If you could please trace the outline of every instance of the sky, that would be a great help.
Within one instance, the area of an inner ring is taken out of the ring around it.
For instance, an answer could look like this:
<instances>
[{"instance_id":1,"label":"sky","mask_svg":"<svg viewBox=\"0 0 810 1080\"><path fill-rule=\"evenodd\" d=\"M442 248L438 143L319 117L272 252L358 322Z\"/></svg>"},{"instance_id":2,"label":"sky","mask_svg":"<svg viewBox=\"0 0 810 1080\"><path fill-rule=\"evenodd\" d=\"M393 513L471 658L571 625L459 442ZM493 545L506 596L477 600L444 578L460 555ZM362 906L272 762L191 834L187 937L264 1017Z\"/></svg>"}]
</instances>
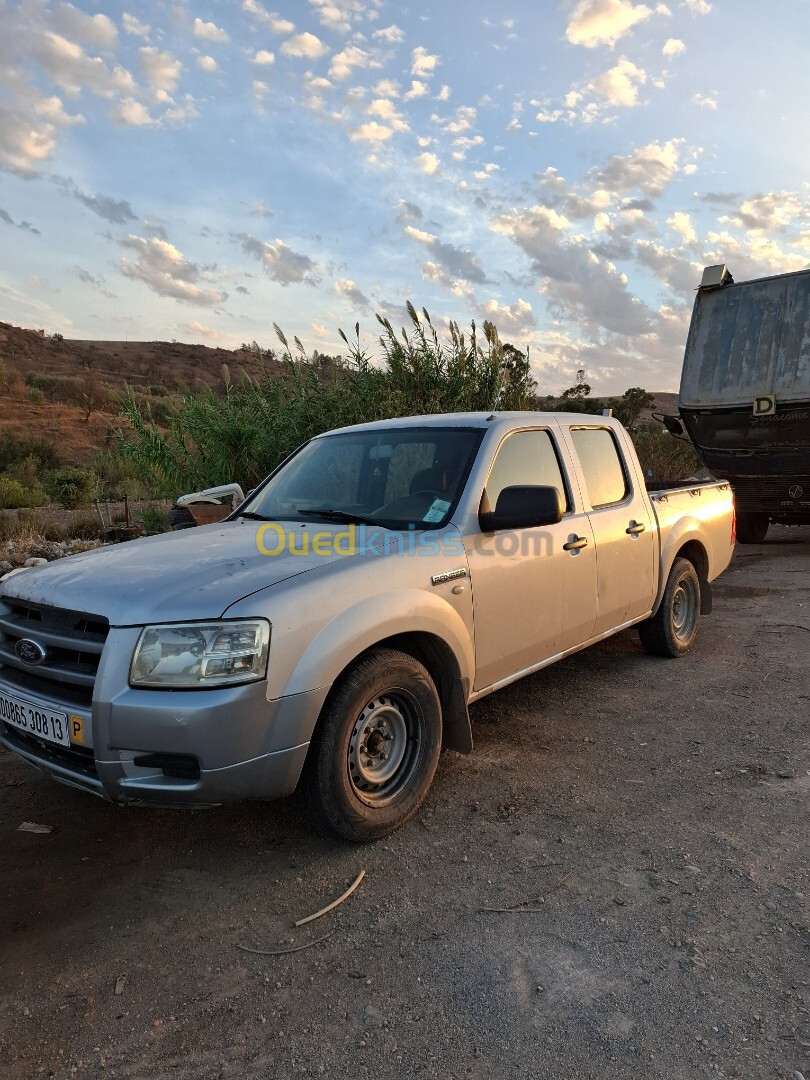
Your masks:
<instances>
[{"instance_id":1,"label":"sky","mask_svg":"<svg viewBox=\"0 0 810 1080\"><path fill-rule=\"evenodd\" d=\"M407 325L406 300L430 312L435 324L494 321L502 340L529 351L539 393L560 393L583 368L597 393L620 393L629 386L676 391L694 293L705 265L726 263L737 281L801 269L810 264L810 156L805 85L810 23L809 0L648 0L432 0L281 0L68 2L0 0L0 320L79 338L186 341L232 348L245 341L275 348L274 321L312 350L341 352L340 326L375 350L378 311L398 326Z\"/></svg>"}]
</instances>

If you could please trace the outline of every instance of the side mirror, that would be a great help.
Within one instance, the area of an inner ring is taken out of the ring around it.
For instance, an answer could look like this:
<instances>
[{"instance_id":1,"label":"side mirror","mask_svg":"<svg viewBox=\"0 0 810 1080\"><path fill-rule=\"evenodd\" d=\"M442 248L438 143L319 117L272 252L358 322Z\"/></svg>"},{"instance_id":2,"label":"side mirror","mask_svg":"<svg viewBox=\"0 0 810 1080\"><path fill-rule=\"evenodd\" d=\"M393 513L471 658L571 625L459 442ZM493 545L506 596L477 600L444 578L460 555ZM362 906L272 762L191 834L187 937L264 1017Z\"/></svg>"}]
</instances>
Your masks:
<instances>
[{"instance_id":1,"label":"side mirror","mask_svg":"<svg viewBox=\"0 0 810 1080\"><path fill-rule=\"evenodd\" d=\"M565 511L565 501L558 488L551 486L511 486L503 489L499 495L495 510L491 512L479 512L479 523L483 532L493 532L498 530L530 528L559 523Z\"/></svg>"},{"instance_id":2,"label":"side mirror","mask_svg":"<svg viewBox=\"0 0 810 1080\"><path fill-rule=\"evenodd\" d=\"M668 414L662 414L652 413L653 419L657 420L662 423L673 437L680 438L684 433L684 429L680 419L676 416Z\"/></svg>"}]
</instances>

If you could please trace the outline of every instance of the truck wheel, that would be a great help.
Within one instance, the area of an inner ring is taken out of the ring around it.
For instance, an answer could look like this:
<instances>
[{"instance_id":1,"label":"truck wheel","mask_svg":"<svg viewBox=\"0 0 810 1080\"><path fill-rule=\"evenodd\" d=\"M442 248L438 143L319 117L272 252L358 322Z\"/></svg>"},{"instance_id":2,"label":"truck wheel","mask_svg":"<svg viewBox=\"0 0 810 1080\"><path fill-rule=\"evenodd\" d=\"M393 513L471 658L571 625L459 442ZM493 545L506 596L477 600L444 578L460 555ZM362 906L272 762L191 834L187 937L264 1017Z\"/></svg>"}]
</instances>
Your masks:
<instances>
[{"instance_id":1,"label":"truck wheel","mask_svg":"<svg viewBox=\"0 0 810 1080\"><path fill-rule=\"evenodd\" d=\"M426 668L411 656L393 649L375 649L351 668L336 687L315 730L304 771L302 791L309 816L317 828L353 842L370 842L391 833L416 813L429 788L437 766L441 748L441 707L436 688Z\"/></svg>"},{"instance_id":2,"label":"truck wheel","mask_svg":"<svg viewBox=\"0 0 810 1080\"><path fill-rule=\"evenodd\" d=\"M765 539L769 526L769 514L761 513L746 512L736 514L736 535L737 541L743 544L751 544L762 543Z\"/></svg>"},{"instance_id":3,"label":"truck wheel","mask_svg":"<svg viewBox=\"0 0 810 1080\"><path fill-rule=\"evenodd\" d=\"M672 567L659 608L652 617L639 624L638 630L642 645L647 652L653 655L675 658L686 652L692 645L697 635L700 606L700 582L693 564L684 558L677 558Z\"/></svg>"}]
</instances>

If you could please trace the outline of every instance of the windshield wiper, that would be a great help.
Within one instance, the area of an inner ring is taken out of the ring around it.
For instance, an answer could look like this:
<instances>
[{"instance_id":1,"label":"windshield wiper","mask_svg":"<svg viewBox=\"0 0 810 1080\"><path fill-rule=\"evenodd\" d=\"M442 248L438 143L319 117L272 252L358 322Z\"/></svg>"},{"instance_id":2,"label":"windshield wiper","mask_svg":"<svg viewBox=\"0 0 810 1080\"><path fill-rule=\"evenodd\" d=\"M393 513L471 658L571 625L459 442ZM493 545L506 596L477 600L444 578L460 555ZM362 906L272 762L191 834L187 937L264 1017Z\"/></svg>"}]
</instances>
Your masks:
<instances>
[{"instance_id":1,"label":"windshield wiper","mask_svg":"<svg viewBox=\"0 0 810 1080\"><path fill-rule=\"evenodd\" d=\"M387 528L385 524L378 519L353 513L334 509L309 509L295 508L295 512L303 516L308 516L322 518L326 520L345 523L360 524L365 524Z\"/></svg>"},{"instance_id":2,"label":"windshield wiper","mask_svg":"<svg viewBox=\"0 0 810 1080\"><path fill-rule=\"evenodd\" d=\"M272 519L264 515L249 511L243 511L236 514L236 518L243 518L251 520L266 521L270 521Z\"/></svg>"}]
</instances>

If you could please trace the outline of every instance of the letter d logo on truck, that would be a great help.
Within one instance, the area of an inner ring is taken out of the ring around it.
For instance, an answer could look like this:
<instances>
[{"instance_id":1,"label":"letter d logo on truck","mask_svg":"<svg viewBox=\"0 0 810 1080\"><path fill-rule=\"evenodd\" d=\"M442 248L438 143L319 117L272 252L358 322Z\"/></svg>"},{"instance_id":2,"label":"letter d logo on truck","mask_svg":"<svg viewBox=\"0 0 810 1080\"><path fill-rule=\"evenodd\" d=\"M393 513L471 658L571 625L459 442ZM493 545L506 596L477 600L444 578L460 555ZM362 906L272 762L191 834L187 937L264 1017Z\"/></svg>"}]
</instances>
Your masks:
<instances>
[{"instance_id":1,"label":"letter d logo on truck","mask_svg":"<svg viewBox=\"0 0 810 1080\"><path fill-rule=\"evenodd\" d=\"M775 396L758 396L753 399L753 414L756 418L775 414L776 408Z\"/></svg>"}]
</instances>

